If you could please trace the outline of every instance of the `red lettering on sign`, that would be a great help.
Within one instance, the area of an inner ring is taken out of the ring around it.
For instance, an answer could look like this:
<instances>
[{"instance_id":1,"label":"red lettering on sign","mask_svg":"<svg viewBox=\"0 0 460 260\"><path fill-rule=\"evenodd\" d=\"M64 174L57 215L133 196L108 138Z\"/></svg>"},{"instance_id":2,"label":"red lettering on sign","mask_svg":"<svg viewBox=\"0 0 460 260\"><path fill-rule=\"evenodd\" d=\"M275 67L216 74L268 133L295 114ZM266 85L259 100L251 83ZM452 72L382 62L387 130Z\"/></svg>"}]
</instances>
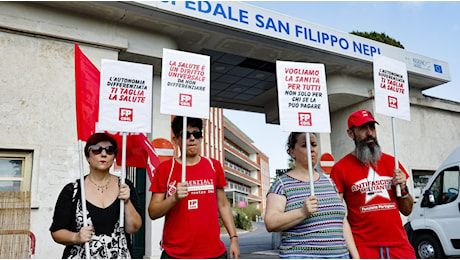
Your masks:
<instances>
[{"instance_id":1,"label":"red lettering on sign","mask_svg":"<svg viewBox=\"0 0 460 260\"><path fill-rule=\"evenodd\" d=\"M119 111L119 121L133 122L133 109L127 108L120 108Z\"/></svg>"},{"instance_id":2,"label":"red lettering on sign","mask_svg":"<svg viewBox=\"0 0 460 260\"><path fill-rule=\"evenodd\" d=\"M311 115L311 113L300 113L298 114L299 118L299 125L302 126L312 126Z\"/></svg>"}]
</instances>

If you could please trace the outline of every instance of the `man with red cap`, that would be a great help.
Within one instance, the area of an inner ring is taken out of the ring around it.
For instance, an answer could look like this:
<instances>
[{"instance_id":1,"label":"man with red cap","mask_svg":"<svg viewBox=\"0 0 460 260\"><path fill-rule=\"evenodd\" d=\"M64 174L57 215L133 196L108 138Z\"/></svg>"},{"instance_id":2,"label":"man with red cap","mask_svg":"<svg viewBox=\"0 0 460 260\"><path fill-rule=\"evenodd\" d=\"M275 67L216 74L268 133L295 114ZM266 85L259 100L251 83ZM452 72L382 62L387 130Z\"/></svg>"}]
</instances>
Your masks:
<instances>
[{"instance_id":1,"label":"man with red cap","mask_svg":"<svg viewBox=\"0 0 460 260\"><path fill-rule=\"evenodd\" d=\"M413 200L407 189L406 182L409 176L400 163L396 169L394 157L382 152L377 140L375 127L378 123L368 110L360 110L351 114L348 120L347 134L355 143L355 149L335 164L331 173L331 177L335 182L341 198L345 200L348 210L348 219L359 254L360 258L375 259L391 258L400 259L415 259L415 252L408 240L399 212L407 216L412 212ZM401 197L396 197L396 185L400 185L402 192Z\"/></svg>"}]
</instances>

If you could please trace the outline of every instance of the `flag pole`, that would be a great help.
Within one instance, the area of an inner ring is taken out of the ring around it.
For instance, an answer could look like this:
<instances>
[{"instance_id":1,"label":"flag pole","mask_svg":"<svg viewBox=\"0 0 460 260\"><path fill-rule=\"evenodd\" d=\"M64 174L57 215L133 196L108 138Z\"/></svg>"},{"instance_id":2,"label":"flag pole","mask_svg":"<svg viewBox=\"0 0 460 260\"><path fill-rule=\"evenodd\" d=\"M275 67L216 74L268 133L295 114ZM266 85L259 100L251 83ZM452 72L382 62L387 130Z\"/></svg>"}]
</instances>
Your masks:
<instances>
[{"instance_id":1,"label":"flag pole","mask_svg":"<svg viewBox=\"0 0 460 260\"><path fill-rule=\"evenodd\" d=\"M315 195L314 188L314 179L312 162L311 155L311 150L310 133L308 132L306 132L306 143L308 162L308 166L310 183L310 187L311 193L310 191L311 196L313 196Z\"/></svg>"},{"instance_id":2,"label":"flag pole","mask_svg":"<svg viewBox=\"0 0 460 260\"><path fill-rule=\"evenodd\" d=\"M395 164L394 169L395 171L399 169L399 165L397 153L396 136L395 118L393 117L391 117L392 121L392 128L393 140L394 156ZM401 197L401 188L399 184L397 185L396 186L396 195L397 197Z\"/></svg>"},{"instance_id":3,"label":"flag pole","mask_svg":"<svg viewBox=\"0 0 460 260\"><path fill-rule=\"evenodd\" d=\"M185 115L183 118L183 122L182 141L182 149L181 153L182 159L182 170L181 183L185 183L186 181L186 151L187 133L187 118Z\"/></svg>"},{"instance_id":4,"label":"flag pole","mask_svg":"<svg viewBox=\"0 0 460 260\"><path fill-rule=\"evenodd\" d=\"M85 193L84 176L84 172L83 170L84 166L82 153L83 151L82 145L82 141L78 139L79 151L80 171L80 181L81 197L81 201L83 214L83 225L84 227L88 226L87 214L86 199ZM90 253L89 242L85 242L85 247L86 259L90 259L91 258Z\"/></svg>"},{"instance_id":5,"label":"flag pole","mask_svg":"<svg viewBox=\"0 0 460 260\"><path fill-rule=\"evenodd\" d=\"M127 132L122 132L122 157L121 168L122 166L121 172L120 185L125 183L126 173L126 154L127 136ZM120 227L123 228L124 226L124 200L120 200Z\"/></svg>"}]
</instances>

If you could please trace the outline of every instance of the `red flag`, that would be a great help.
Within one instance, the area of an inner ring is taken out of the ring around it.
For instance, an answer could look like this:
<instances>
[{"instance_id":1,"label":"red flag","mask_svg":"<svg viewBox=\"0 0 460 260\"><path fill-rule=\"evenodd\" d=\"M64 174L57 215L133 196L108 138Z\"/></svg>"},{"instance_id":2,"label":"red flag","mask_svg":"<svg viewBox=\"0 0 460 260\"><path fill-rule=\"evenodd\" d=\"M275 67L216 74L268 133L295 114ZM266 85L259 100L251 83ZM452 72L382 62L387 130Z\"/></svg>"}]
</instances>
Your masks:
<instances>
[{"instance_id":1,"label":"red flag","mask_svg":"<svg viewBox=\"0 0 460 260\"><path fill-rule=\"evenodd\" d=\"M77 123L78 140L86 141L91 135L95 133L95 125L98 120L99 106L99 96L100 72L81 51L77 44L75 44L75 68L76 90L76 101ZM153 181L153 172L160 162L158 156L148 138L143 134L137 134L135 135L128 135L126 153L126 166L144 168L146 168L151 182ZM117 140L118 144L118 150L117 163L121 164L122 137L119 133L115 135L109 134Z\"/></svg>"},{"instance_id":2,"label":"red flag","mask_svg":"<svg viewBox=\"0 0 460 260\"><path fill-rule=\"evenodd\" d=\"M75 44L75 70L76 92L76 103L77 125L77 130L78 140L86 141L91 135L95 133L95 125L98 120L99 104L99 96L100 72L81 51L77 44Z\"/></svg>"},{"instance_id":3,"label":"red flag","mask_svg":"<svg viewBox=\"0 0 460 260\"><path fill-rule=\"evenodd\" d=\"M131 167L146 168L151 183L153 183L153 177L155 168L161 163L156 152L153 146L146 136L142 134L128 134L127 138L126 157L126 165ZM114 134L109 134L116 139L119 148L118 153L116 159L118 165L121 165L122 150L122 136L120 133Z\"/></svg>"}]
</instances>

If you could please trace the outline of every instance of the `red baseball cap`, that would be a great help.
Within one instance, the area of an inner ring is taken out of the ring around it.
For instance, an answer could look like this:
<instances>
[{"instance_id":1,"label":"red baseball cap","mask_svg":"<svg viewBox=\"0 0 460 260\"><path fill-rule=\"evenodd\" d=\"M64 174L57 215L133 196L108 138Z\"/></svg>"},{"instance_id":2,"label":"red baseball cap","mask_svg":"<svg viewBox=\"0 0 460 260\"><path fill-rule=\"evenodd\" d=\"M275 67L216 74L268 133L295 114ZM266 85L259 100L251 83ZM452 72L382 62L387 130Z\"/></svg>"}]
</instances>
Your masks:
<instances>
[{"instance_id":1,"label":"red baseball cap","mask_svg":"<svg viewBox=\"0 0 460 260\"><path fill-rule=\"evenodd\" d=\"M349 118L348 119L348 128L350 128L353 126L361 126L369 122L374 122L378 124L379 124L374 118L370 111L364 110L360 110L351 114Z\"/></svg>"}]
</instances>

